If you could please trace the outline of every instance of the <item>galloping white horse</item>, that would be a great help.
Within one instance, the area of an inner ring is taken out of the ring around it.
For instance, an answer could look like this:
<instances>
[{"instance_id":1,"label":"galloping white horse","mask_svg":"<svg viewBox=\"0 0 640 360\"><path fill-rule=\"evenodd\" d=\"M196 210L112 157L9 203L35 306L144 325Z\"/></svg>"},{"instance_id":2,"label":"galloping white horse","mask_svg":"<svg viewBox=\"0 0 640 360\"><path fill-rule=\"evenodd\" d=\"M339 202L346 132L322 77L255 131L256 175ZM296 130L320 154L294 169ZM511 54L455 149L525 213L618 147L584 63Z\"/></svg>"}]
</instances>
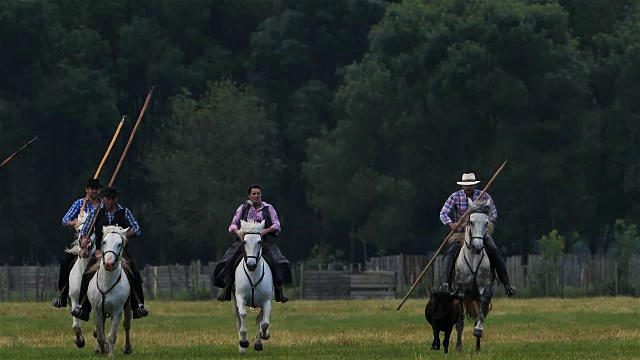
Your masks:
<instances>
[{"instance_id":1,"label":"galloping white horse","mask_svg":"<svg viewBox=\"0 0 640 360\"><path fill-rule=\"evenodd\" d=\"M464 244L456 260L454 281L455 287L454 291L460 300L460 307L464 302L464 311L469 317L477 320L472 334L476 337L476 351L480 351L480 340L483 335L483 322L490 309L490 305L493 292L493 276L488 256L484 248L484 238L487 232L487 228L492 225L489 220L490 199L474 200L468 199L470 210L469 220L464 230ZM461 315L457 325L461 328L465 317Z\"/></svg>"},{"instance_id":2,"label":"galloping white horse","mask_svg":"<svg viewBox=\"0 0 640 360\"><path fill-rule=\"evenodd\" d=\"M84 219L81 224L79 215L78 220L79 226L76 226L76 238L71 248L64 251L78 256L70 272L68 285L69 287L69 295L71 302L72 310L79 302L79 296L82 279L83 274L88 264L96 249L95 239L95 235L91 235L89 246L83 250L80 244L79 230L84 222ZM72 328L75 334L75 343L79 348L83 348L85 345L85 340L82 331L82 326L80 320L72 316L73 322ZM86 220L86 213L84 217Z\"/></svg>"},{"instance_id":3,"label":"galloping white horse","mask_svg":"<svg viewBox=\"0 0 640 360\"><path fill-rule=\"evenodd\" d=\"M131 325L132 311L128 300L131 288L123 264L122 253L126 245L125 233L129 230L116 226L103 226L102 255L99 268L89 284L87 295L92 307L96 329L96 337L97 343L95 353L109 353L109 356L113 356L117 335L117 331L120 320L124 313L125 344L124 349L124 354L130 354L132 350L129 333ZM108 345L105 341L105 325L107 316L112 318L111 328L108 337Z\"/></svg>"},{"instance_id":4,"label":"galloping white horse","mask_svg":"<svg viewBox=\"0 0 640 360\"><path fill-rule=\"evenodd\" d=\"M241 221L241 227L238 231L238 236L244 244L244 258L237 266L235 272L235 292L232 301L232 305L237 318L237 326L239 338L239 352L244 353L249 345L247 336L246 319L247 311L245 307L261 308L256 321L259 329L253 346L256 351L263 350L262 340L266 340L270 338L269 325L269 318L271 311L271 302L274 292L272 273L269 265L262 256L262 239L260 232L264 227L265 221L258 223Z\"/></svg>"}]
</instances>

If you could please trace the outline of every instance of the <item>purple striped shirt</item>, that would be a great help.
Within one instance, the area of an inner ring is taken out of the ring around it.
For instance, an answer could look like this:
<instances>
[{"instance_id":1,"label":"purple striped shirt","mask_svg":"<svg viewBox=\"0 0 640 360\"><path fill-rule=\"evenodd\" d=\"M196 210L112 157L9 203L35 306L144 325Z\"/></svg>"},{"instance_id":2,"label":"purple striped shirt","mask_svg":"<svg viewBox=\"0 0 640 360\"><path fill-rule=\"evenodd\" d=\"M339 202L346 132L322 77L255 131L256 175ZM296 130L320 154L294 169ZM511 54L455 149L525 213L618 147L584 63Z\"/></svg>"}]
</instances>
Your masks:
<instances>
[{"instance_id":1,"label":"purple striped shirt","mask_svg":"<svg viewBox=\"0 0 640 360\"><path fill-rule=\"evenodd\" d=\"M451 195L444 204L440 212L440 219L443 224L447 225L452 222L458 222L462 216L467 210L469 208L466 195L464 190L459 190ZM482 197L487 196L491 202L491 210L489 217L491 221L495 221L497 217L497 209L493 200L489 194L485 193ZM474 202L482 192L475 188L473 198ZM453 210L453 221L449 215ZM462 229L458 230L462 232Z\"/></svg>"},{"instance_id":2,"label":"purple striped shirt","mask_svg":"<svg viewBox=\"0 0 640 360\"><path fill-rule=\"evenodd\" d=\"M273 206L265 202L261 202L260 208L256 209L248 199L245 203L250 205L247 216L247 221L252 221L261 222L264 218L263 212L266 208L269 212L272 223L272 228L276 230L276 232L280 232L281 228L279 219L277 214ZM240 222L242 218L242 211L244 204L237 209L228 230L231 234L233 229L240 229Z\"/></svg>"}]
</instances>

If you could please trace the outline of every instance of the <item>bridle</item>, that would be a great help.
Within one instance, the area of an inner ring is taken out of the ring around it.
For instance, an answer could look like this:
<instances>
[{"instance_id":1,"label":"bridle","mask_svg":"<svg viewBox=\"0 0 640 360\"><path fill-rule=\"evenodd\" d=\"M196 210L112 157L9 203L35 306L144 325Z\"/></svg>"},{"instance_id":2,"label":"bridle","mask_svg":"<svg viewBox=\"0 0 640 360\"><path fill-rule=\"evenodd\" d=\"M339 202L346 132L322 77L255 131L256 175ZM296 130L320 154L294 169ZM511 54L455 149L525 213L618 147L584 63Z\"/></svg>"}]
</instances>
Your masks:
<instances>
[{"instance_id":1,"label":"bridle","mask_svg":"<svg viewBox=\"0 0 640 360\"><path fill-rule=\"evenodd\" d=\"M260 247L257 256L251 255L247 255L246 250L244 247L247 241L243 240L243 258L244 258L243 265L243 270L251 286L251 307L255 309L255 288L261 283L264 278L265 274L264 267L265 269L265 261L262 262L262 272L258 281L254 284L247 268L247 260L251 258L256 258L256 267L262 258L262 238L258 243ZM260 232L248 232L244 235L251 234L256 234L260 235Z\"/></svg>"},{"instance_id":2,"label":"bridle","mask_svg":"<svg viewBox=\"0 0 640 360\"><path fill-rule=\"evenodd\" d=\"M105 255L109 253L113 253L116 258L115 263L117 265L121 264L121 254L124 247L124 242L123 235L120 234L122 241L120 249L118 253L112 250L108 250L102 253L102 257L101 262L106 271L113 271L119 267L115 266L113 270L107 270L105 263ZM120 281L122 277L122 270L120 273L118 278L112 286L108 290L104 291L100 289L99 276L99 270L96 274L96 286L102 296L101 297L102 310L104 314L104 309L105 297ZM108 318L108 314L104 316ZM107 235L106 233L103 237Z\"/></svg>"}]
</instances>

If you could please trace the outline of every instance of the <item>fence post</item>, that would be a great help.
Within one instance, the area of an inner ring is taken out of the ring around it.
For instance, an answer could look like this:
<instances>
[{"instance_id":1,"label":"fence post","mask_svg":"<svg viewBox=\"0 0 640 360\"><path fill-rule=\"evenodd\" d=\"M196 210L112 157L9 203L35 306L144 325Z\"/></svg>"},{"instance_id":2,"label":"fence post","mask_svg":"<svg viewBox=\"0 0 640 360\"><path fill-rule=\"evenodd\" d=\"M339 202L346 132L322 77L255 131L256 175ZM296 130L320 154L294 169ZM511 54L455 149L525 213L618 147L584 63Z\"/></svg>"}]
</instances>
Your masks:
<instances>
[{"instance_id":1,"label":"fence post","mask_svg":"<svg viewBox=\"0 0 640 360\"><path fill-rule=\"evenodd\" d=\"M183 267L184 270L185 280L184 282L187 289L189 295L191 296L192 293L191 288L189 282L189 266L185 265Z\"/></svg>"},{"instance_id":2,"label":"fence post","mask_svg":"<svg viewBox=\"0 0 640 360\"><path fill-rule=\"evenodd\" d=\"M40 301L41 300L39 296L40 270L40 268L37 264L36 267L36 272L35 295L35 299L36 301Z\"/></svg>"},{"instance_id":3,"label":"fence post","mask_svg":"<svg viewBox=\"0 0 640 360\"><path fill-rule=\"evenodd\" d=\"M169 279L170 295L170 299L172 300L174 299L173 294L173 282L171 268L171 264L168 264Z\"/></svg>"},{"instance_id":4,"label":"fence post","mask_svg":"<svg viewBox=\"0 0 640 360\"><path fill-rule=\"evenodd\" d=\"M303 282L304 266L304 262L302 262L300 266L300 276L299 289L300 293L299 298L301 301L303 298Z\"/></svg>"}]
</instances>

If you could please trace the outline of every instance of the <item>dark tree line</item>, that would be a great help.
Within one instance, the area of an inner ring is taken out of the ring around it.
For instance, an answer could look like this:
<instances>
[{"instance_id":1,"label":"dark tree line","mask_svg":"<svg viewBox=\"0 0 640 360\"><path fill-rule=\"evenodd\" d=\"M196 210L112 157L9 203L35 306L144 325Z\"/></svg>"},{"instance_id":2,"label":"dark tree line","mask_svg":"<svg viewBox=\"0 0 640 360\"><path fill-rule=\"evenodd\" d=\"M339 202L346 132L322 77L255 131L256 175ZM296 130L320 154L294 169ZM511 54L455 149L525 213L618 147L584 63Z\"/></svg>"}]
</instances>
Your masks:
<instances>
[{"instance_id":1,"label":"dark tree line","mask_svg":"<svg viewBox=\"0 0 640 360\"><path fill-rule=\"evenodd\" d=\"M261 182L265 201L275 204L283 224L281 246L288 258L361 262L367 256L385 253L425 253L436 249L448 230L438 222L438 211L463 172L475 172L485 183L507 157L511 161L490 190L500 212L496 239L507 255L539 252L539 239L555 229L565 237L564 252L640 252L640 240L632 228L640 222L640 113L636 96L640 91L640 8L633 0L503 0L487 1L435 0L380 1L370 0L296 1L272 0L222 0L202 1L118 0L103 2L72 0L40 1L0 1L0 156L3 160L36 134L42 139L0 170L0 262L15 264L54 261L72 236L59 222L73 200L83 196L83 182L93 175L123 114L129 117L99 178L108 183L151 85L155 86L154 96L115 183L123 190L122 203L132 209L144 230L133 246L140 261L159 263L218 259L231 240L226 229L236 207L246 199L246 186Z\"/></svg>"}]
</instances>

